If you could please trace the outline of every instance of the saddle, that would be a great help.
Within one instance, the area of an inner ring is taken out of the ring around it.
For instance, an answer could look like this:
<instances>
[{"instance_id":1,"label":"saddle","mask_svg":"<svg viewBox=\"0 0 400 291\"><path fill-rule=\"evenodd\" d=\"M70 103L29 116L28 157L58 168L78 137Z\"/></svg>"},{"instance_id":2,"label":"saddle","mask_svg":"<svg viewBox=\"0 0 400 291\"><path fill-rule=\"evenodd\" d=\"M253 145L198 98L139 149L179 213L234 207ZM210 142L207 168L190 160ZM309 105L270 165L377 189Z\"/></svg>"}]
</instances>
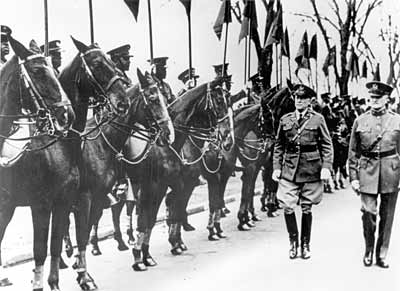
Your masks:
<instances>
[{"instance_id":1,"label":"saddle","mask_svg":"<svg viewBox=\"0 0 400 291\"><path fill-rule=\"evenodd\" d=\"M18 139L25 138L30 136L30 127L28 123L28 119L24 118L25 119L19 119L17 123L16 129L12 131L11 135L8 137L11 139L5 139L0 153L0 167L12 167L23 155L30 143L30 140L11 140L14 139Z\"/></svg>"},{"instance_id":2,"label":"saddle","mask_svg":"<svg viewBox=\"0 0 400 291\"><path fill-rule=\"evenodd\" d=\"M143 136L150 138L150 136L145 132L140 133L142 134L135 133L131 136L128 139L125 144L124 151L125 157L130 160L135 160L143 154L147 149L150 145L148 141L143 140ZM146 128L142 125L136 122L135 126L139 128L145 129Z\"/></svg>"}]
</instances>

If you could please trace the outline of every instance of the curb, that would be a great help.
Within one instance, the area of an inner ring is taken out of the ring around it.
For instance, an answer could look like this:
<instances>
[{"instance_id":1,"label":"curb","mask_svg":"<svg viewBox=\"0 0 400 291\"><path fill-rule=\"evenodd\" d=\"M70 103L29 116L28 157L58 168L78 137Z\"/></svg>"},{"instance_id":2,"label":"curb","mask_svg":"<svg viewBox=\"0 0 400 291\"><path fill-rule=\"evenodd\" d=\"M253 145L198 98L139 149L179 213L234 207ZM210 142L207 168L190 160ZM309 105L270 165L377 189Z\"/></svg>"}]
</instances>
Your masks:
<instances>
[{"instance_id":1,"label":"curb","mask_svg":"<svg viewBox=\"0 0 400 291\"><path fill-rule=\"evenodd\" d=\"M29 262L33 260L33 253L26 253L24 254L18 255L11 258L6 261L3 266L6 268ZM196 205L194 205L187 209L188 215L192 215L208 210L208 198L207 201L201 203ZM99 242L113 237L113 232L112 228L107 230L102 230L104 231L98 233ZM237 200L237 195L230 195L224 199L226 204L234 202ZM156 225L163 223L166 219L165 215L158 216L156 221ZM256 187L255 192L255 196L260 195L261 187ZM77 247L74 245L74 249Z\"/></svg>"}]
</instances>

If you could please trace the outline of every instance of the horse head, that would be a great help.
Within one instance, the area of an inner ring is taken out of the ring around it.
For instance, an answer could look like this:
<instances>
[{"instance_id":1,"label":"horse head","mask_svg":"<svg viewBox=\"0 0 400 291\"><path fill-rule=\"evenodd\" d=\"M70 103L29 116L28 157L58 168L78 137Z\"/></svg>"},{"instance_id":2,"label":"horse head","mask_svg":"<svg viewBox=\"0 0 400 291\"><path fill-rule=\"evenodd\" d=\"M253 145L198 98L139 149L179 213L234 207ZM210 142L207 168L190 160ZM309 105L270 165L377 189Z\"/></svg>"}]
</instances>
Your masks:
<instances>
[{"instance_id":1,"label":"horse head","mask_svg":"<svg viewBox=\"0 0 400 291\"><path fill-rule=\"evenodd\" d=\"M168 112L165 100L160 92L156 81L151 74L146 71L144 75L138 68L137 70L137 75L139 82L139 90L144 102L146 116L149 121L149 126L155 124L161 131L161 144L167 143L168 144L173 144L175 137L175 133L173 125L170 117Z\"/></svg>"},{"instance_id":2,"label":"horse head","mask_svg":"<svg viewBox=\"0 0 400 291\"><path fill-rule=\"evenodd\" d=\"M116 66L105 53L101 50L97 44L93 44L89 46L71 37L79 53L73 60L61 73L59 78L65 90L76 108L83 103L88 104L89 98L94 98L93 102L95 106L108 106L113 114L127 114L130 104L130 100L127 96L123 79L119 75ZM87 108L85 109L80 119L84 119L82 124L85 124Z\"/></svg>"},{"instance_id":3,"label":"horse head","mask_svg":"<svg viewBox=\"0 0 400 291\"><path fill-rule=\"evenodd\" d=\"M41 130L47 131L47 133L53 134L57 132L65 133L69 128L75 116L67 96L57 78L49 60L41 54L41 51L35 41L31 40L29 49L13 38L9 37L10 44L15 54L6 65L2 68L1 75L1 83L5 84L1 90L3 114L35 114L38 116L37 123Z\"/></svg>"},{"instance_id":4,"label":"horse head","mask_svg":"<svg viewBox=\"0 0 400 291\"><path fill-rule=\"evenodd\" d=\"M291 94L291 90L290 87L284 87L276 92L271 98L269 98L268 102L268 106L270 107L274 117L274 128L277 129L279 124L280 119L283 115L294 111L295 109L294 100Z\"/></svg>"}]
</instances>

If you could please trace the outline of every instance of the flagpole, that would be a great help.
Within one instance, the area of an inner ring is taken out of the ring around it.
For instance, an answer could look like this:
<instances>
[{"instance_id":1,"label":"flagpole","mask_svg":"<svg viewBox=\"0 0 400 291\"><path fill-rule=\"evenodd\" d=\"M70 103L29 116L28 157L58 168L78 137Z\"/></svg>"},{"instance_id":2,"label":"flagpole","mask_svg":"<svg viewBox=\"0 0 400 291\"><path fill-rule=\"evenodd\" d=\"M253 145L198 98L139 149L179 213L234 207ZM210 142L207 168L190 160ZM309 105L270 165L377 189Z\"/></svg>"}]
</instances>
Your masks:
<instances>
[{"instance_id":1,"label":"flagpole","mask_svg":"<svg viewBox=\"0 0 400 291\"><path fill-rule=\"evenodd\" d=\"M149 22L149 26L150 44L150 62L152 65L154 56L153 53L153 42L152 25L151 8L150 0L148 0L148 10Z\"/></svg>"},{"instance_id":2,"label":"flagpole","mask_svg":"<svg viewBox=\"0 0 400 291\"><path fill-rule=\"evenodd\" d=\"M280 84L279 83L279 72L278 57L278 45L279 44L275 43L275 49L276 53L275 57L276 61L276 85Z\"/></svg>"},{"instance_id":3,"label":"flagpole","mask_svg":"<svg viewBox=\"0 0 400 291\"><path fill-rule=\"evenodd\" d=\"M280 44L280 53L279 57L280 71L280 84L279 82L281 89L282 87L282 66L283 68L282 59L282 44Z\"/></svg>"},{"instance_id":4,"label":"flagpole","mask_svg":"<svg viewBox=\"0 0 400 291\"><path fill-rule=\"evenodd\" d=\"M250 16L249 20L248 29L248 63L247 80L251 79L250 78L251 58L251 31L252 19Z\"/></svg>"},{"instance_id":5,"label":"flagpole","mask_svg":"<svg viewBox=\"0 0 400 291\"><path fill-rule=\"evenodd\" d=\"M291 66L290 58L288 56L288 62L289 76L290 81L292 81Z\"/></svg>"},{"instance_id":6,"label":"flagpole","mask_svg":"<svg viewBox=\"0 0 400 291\"><path fill-rule=\"evenodd\" d=\"M188 21L189 43L189 78L191 81L192 77L192 47L191 30L191 14L189 10L188 17Z\"/></svg>"},{"instance_id":7,"label":"flagpole","mask_svg":"<svg viewBox=\"0 0 400 291\"><path fill-rule=\"evenodd\" d=\"M49 54L48 39L48 1L46 0L44 0L44 7L45 25L45 38L44 51L46 58Z\"/></svg>"},{"instance_id":8,"label":"flagpole","mask_svg":"<svg viewBox=\"0 0 400 291\"><path fill-rule=\"evenodd\" d=\"M246 79L247 73L247 51L248 43L247 45L248 40L248 36L245 36L245 55L244 70L244 85L246 85L247 81L247 77Z\"/></svg>"},{"instance_id":9,"label":"flagpole","mask_svg":"<svg viewBox=\"0 0 400 291\"><path fill-rule=\"evenodd\" d=\"M222 72L225 73L226 56L227 54L227 48L228 32L229 24L227 21L225 29L225 42L224 46L223 63Z\"/></svg>"},{"instance_id":10,"label":"flagpole","mask_svg":"<svg viewBox=\"0 0 400 291\"><path fill-rule=\"evenodd\" d=\"M90 20L90 32L91 44L95 43L94 42L94 28L93 11L93 7L92 0L89 0L89 12L90 16L89 14Z\"/></svg>"},{"instance_id":11,"label":"flagpole","mask_svg":"<svg viewBox=\"0 0 400 291\"><path fill-rule=\"evenodd\" d=\"M318 66L317 61L317 56L315 59L315 78L316 92L317 98L318 96L318 79L317 68Z\"/></svg>"}]
</instances>

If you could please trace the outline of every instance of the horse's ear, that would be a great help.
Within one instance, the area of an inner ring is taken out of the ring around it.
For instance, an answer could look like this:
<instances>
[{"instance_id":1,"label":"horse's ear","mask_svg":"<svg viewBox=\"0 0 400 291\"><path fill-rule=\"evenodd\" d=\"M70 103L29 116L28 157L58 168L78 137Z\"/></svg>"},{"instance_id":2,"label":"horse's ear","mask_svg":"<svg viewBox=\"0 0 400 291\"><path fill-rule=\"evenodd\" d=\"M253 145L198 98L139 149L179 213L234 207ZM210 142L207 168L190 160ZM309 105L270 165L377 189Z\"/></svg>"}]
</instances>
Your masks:
<instances>
[{"instance_id":1,"label":"horse's ear","mask_svg":"<svg viewBox=\"0 0 400 291\"><path fill-rule=\"evenodd\" d=\"M85 53L89 50L89 47L87 46L83 43L77 40L73 37L71 35L71 38L76 47L80 53L84 54Z\"/></svg>"},{"instance_id":2,"label":"horse's ear","mask_svg":"<svg viewBox=\"0 0 400 291\"><path fill-rule=\"evenodd\" d=\"M32 55L34 53L29 50L22 44L10 36L8 36L9 41L10 45L15 53L19 58L23 60Z\"/></svg>"},{"instance_id":3,"label":"horse's ear","mask_svg":"<svg viewBox=\"0 0 400 291\"><path fill-rule=\"evenodd\" d=\"M143 74L139 68L137 68L137 75L141 88L142 88L146 87L147 81L145 74L144 76ZM146 73L148 74L147 71Z\"/></svg>"},{"instance_id":4,"label":"horse's ear","mask_svg":"<svg viewBox=\"0 0 400 291\"><path fill-rule=\"evenodd\" d=\"M36 53L41 54L42 52L40 48L36 42L36 41L32 39L29 44L30 50Z\"/></svg>"}]
</instances>

